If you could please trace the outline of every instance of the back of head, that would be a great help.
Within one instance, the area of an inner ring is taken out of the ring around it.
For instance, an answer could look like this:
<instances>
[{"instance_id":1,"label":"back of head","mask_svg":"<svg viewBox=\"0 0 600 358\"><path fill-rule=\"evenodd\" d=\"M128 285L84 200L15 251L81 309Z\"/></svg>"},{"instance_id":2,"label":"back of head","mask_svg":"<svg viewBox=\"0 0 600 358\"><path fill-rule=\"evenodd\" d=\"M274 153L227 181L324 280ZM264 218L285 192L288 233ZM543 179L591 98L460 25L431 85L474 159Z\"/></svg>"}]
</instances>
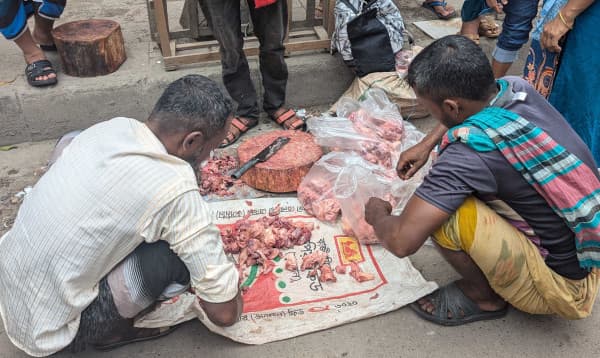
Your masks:
<instances>
[{"instance_id":1,"label":"back of head","mask_svg":"<svg viewBox=\"0 0 600 358\"><path fill-rule=\"evenodd\" d=\"M420 96L424 96L440 104L445 99L453 97L479 101L486 100L493 91L495 84L494 76L489 61L481 48L472 41L460 35L450 35L437 40L428 46L415 57L408 70L407 81Z\"/></svg>"},{"instance_id":2,"label":"back of head","mask_svg":"<svg viewBox=\"0 0 600 358\"><path fill-rule=\"evenodd\" d=\"M157 124L160 132L164 134L170 134L181 132L201 131L208 138L223 130L233 108L231 101L226 97L215 82L203 76L197 75L187 75L169 84L157 102L148 120Z\"/></svg>"}]
</instances>

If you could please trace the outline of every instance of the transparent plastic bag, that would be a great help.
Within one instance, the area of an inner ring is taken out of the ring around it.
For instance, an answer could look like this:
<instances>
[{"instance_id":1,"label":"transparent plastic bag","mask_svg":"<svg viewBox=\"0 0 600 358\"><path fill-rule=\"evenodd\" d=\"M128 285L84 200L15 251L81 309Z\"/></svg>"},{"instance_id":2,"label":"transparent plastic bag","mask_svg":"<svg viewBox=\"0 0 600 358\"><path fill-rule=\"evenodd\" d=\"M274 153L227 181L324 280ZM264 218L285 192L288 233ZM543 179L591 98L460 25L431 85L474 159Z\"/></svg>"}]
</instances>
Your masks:
<instances>
[{"instance_id":1,"label":"transparent plastic bag","mask_svg":"<svg viewBox=\"0 0 600 358\"><path fill-rule=\"evenodd\" d=\"M325 222L335 222L338 218L341 211L339 203L334 194L333 186L339 174L344 167L360 159L356 154L343 152L329 152L313 165L298 187L297 194L299 200L302 204L306 212Z\"/></svg>"},{"instance_id":2,"label":"transparent plastic bag","mask_svg":"<svg viewBox=\"0 0 600 358\"><path fill-rule=\"evenodd\" d=\"M342 211L341 223L345 234L355 237L363 244L375 244L379 242L372 226L365 221L365 206L367 202L371 197L375 197L390 201L395 205L395 201L391 194L391 187L394 179L385 173L374 171L364 163L345 167L338 176L334 185L334 191L336 199L338 200Z\"/></svg>"}]
</instances>

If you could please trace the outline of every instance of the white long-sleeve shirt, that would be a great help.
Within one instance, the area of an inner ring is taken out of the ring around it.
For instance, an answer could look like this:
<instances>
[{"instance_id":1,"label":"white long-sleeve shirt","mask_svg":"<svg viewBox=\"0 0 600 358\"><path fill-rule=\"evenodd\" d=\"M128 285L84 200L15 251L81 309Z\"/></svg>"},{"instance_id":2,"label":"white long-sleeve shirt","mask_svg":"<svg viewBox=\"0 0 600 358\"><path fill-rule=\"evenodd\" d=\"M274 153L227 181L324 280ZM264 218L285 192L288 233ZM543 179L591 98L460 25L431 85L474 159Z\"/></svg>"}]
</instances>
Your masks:
<instances>
[{"instance_id":1,"label":"white long-sleeve shirt","mask_svg":"<svg viewBox=\"0 0 600 358\"><path fill-rule=\"evenodd\" d=\"M97 296L98 282L141 243L166 240L190 271L191 283L200 299L210 302L225 302L235 297L238 287L238 274L233 262L223 251L219 230L210 220L208 209L200 195L193 170L188 163L167 153L163 145L144 123L128 118L116 118L90 127L74 139L57 161L26 196L11 230L0 239L0 311L8 338L20 349L33 356L50 355L68 346L77 333L81 313Z\"/></svg>"}]
</instances>

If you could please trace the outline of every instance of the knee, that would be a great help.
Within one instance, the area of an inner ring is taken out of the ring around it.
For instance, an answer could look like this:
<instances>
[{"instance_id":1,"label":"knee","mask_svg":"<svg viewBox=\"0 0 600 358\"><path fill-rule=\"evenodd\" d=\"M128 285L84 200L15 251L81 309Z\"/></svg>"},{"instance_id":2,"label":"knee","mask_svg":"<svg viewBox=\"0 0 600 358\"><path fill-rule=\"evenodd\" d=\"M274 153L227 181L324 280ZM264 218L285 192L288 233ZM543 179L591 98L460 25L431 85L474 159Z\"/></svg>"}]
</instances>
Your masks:
<instances>
[{"instance_id":1,"label":"knee","mask_svg":"<svg viewBox=\"0 0 600 358\"><path fill-rule=\"evenodd\" d=\"M532 28L532 22L535 17L537 12L536 6L533 10L526 8L522 9L517 13L507 14L503 24L502 32L498 40L498 47L499 47L505 50L512 50L510 51L519 50L529 39L529 34Z\"/></svg>"}]
</instances>

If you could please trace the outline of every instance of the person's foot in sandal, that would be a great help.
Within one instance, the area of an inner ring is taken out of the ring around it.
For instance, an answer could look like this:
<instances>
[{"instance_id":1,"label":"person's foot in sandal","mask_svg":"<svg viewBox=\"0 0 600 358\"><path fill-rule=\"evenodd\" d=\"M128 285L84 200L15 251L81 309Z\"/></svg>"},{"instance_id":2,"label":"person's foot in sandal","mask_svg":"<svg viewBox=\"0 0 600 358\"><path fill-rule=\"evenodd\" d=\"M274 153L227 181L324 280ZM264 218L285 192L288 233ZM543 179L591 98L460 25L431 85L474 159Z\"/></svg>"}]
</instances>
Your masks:
<instances>
[{"instance_id":1,"label":"person's foot in sandal","mask_svg":"<svg viewBox=\"0 0 600 358\"><path fill-rule=\"evenodd\" d=\"M431 11L436 15L438 19L447 20L452 18L456 16L456 10L451 6L447 4L445 0L444 1L432 0L428 0L422 3L422 7L423 7Z\"/></svg>"},{"instance_id":2,"label":"person's foot in sandal","mask_svg":"<svg viewBox=\"0 0 600 358\"><path fill-rule=\"evenodd\" d=\"M56 72L53 67L50 61L45 59L43 60L38 60L31 63L26 66L25 71L26 77L29 84L34 87L40 87L53 85L57 83L57 79Z\"/></svg>"},{"instance_id":3,"label":"person's foot in sandal","mask_svg":"<svg viewBox=\"0 0 600 358\"><path fill-rule=\"evenodd\" d=\"M166 336L174 331L179 326L174 326L172 327L165 327L153 329L139 328L135 328L131 327L126 333L113 335L104 339L100 342L92 343L93 348L100 351L108 351L133 343L151 340Z\"/></svg>"},{"instance_id":4,"label":"person's foot in sandal","mask_svg":"<svg viewBox=\"0 0 600 358\"><path fill-rule=\"evenodd\" d=\"M232 122L227 135L223 141L218 148L223 148L228 146L236 142L241 136L244 133L258 124L258 119L254 119L243 117L238 116L233 118Z\"/></svg>"},{"instance_id":5,"label":"person's foot in sandal","mask_svg":"<svg viewBox=\"0 0 600 358\"><path fill-rule=\"evenodd\" d=\"M494 15L482 15L480 19L478 30L478 34L485 37L490 38L496 38L500 35L501 31L499 25L495 22Z\"/></svg>"},{"instance_id":6,"label":"person's foot in sandal","mask_svg":"<svg viewBox=\"0 0 600 358\"><path fill-rule=\"evenodd\" d=\"M295 111L291 109L287 109L283 107L274 112L270 115L273 120L287 130L306 130L306 123L302 118L298 117Z\"/></svg>"},{"instance_id":7,"label":"person's foot in sandal","mask_svg":"<svg viewBox=\"0 0 600 358\"><path fill-rule=\"evenodd\" d=\"M508 305L500 296L490 297L481 297L474 299L468 297L459 285L464 284L464 281L456 281L440 288L431 294L411 304L410 307L419 317L437 324L447 326L456 326L477 321L484 320L498 319L506 315L508 309ZM475 296L477 291L471 290L470 295Z\"/></svg>"}]
</instances>

